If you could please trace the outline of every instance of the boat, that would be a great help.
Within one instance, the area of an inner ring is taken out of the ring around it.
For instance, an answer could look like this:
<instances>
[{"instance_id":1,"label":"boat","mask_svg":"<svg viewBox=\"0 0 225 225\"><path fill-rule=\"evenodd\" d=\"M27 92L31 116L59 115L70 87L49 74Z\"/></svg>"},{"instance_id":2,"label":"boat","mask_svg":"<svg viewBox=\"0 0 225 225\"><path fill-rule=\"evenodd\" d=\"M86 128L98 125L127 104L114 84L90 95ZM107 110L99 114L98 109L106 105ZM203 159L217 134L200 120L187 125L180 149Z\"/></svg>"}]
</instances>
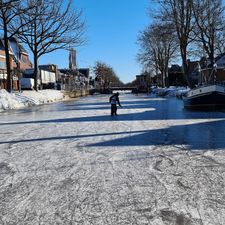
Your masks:
<instances>
[{"instance_id":1,"label":"boat","mask_svg":"<svg viewBox=\"0 0 225 225\"><path fill-rule=\"evenodd\" d=\"M184 107L184 108L191 109L200 109L205 108L214 109L221 108L225 108L225 83L223 82L213 82L215 83L201 85L195 88L188 91L185 97L183 97Z\"/></svg>"},{"instance_id":2,"label":"boat","mask_svg":"<svg viewBox=\"0 0 225 225\"><path fill-rule=\"evenodd\" d=\"M222 79L218 80L219 76L219 74L224 74L225 68L223 67L218 68L217 63L214 63L213 68L209 68L201 69L201 67L199 63L196 69L197 69L199 76L199 82L198 86L194 88L187 92L186 96L183 97L184 107L184 108L191 109L201 109L206 108L210 109L225 108L225 81Z\"/></svg>"}]
</instances>

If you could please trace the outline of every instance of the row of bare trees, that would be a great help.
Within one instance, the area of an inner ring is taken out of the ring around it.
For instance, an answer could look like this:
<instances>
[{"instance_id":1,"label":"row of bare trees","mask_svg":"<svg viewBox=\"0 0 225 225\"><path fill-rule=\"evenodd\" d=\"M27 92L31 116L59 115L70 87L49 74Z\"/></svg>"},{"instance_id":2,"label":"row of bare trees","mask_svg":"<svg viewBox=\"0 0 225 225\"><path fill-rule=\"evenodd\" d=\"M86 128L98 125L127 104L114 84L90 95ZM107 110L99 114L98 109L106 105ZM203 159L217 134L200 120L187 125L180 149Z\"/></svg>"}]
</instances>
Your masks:
<instances>
[{"instance_id":1,"label":"row of bare trees","mask_svg":"<svg viewBox=\"0 0 225 225\"><path fill-rule=\"evenodd\" d=\"M101 88L106 89L107 89L114 86L119 87L123 85L119 78L116 74L112 67L103 62L99 61L97 61L94 66L93 71L95 75L96 81L100 84Z\"/></svg>"},{"instance_id":2,"label":"row of bare trees","mask_svg":"<svg viewBox=\"0 0 225 225\"><path fill-rule=\"evenodd\" d=\"M140 51L138 57L139 62L145 66L152 68L156 73L160 72L164 78L166 78L169 64L176 58L181 57L183 72L187 81L189 86L194 87L189 76L188 57L193 57L193 55L200 57L204 56L210 60L210 65L214 65L214 59L217 54L224 53L225 49L225 33L224 8L222 0L155 0L154 3L158 4L159 9L157 13L150 13L154 22L138 35L138 43L140 47Z\"/></svg>"},{"instance_id":3,"label":"row of bare trees","mask_svg":"<svg viewBox=\"0 0 225 225\"><path fill-rule=\"evenodd\" d=\"M61 0L0 0L0 28L3 32L3 37L5 48L7 75L7 83L8 91L12 90L11 83L12 72L10 69L9 40L13 37L17 38L17 40L27 45L33 55L34 72L35 80L35 88L37 91L39 74L38 69L38 61L41 56L59 49L69 49L73 47L76 47L84 43L84 39L85 25L82 19L82 15L80 10L76 9L73 0L69 0L65 1Z\"/></svg>"}]
</instances>

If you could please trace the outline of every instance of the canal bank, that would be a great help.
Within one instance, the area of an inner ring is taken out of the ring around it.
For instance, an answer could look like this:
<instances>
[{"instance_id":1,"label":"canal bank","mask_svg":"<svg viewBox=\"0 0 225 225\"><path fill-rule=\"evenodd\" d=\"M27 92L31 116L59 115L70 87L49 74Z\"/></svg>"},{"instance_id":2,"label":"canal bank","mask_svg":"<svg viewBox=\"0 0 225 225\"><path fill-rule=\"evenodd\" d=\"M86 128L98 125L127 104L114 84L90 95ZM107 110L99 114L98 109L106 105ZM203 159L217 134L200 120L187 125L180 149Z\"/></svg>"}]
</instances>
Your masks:
<instances>
[{"instance_id":1,"label":"canal bank","mask_svg":"<svg viewBox=\"0 0 225 225\"><path fill-rule=\"evenodd\" d=\"M62 91L63 94L65 99L71 98L75 98L89 95L90 94L90 90L88 89L82 89L78 90L66 91L67 90Z\"/></svg>"}]
</instances>

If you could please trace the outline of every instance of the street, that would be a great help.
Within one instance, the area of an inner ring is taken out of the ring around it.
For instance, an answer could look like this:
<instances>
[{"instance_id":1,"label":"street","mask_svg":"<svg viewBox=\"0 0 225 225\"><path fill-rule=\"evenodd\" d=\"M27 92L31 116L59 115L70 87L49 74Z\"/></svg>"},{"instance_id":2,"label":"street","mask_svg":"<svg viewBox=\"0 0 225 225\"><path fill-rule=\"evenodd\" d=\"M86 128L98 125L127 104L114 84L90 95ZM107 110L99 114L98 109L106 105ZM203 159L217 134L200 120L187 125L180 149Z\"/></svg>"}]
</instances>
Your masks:
<instances>
[{"instance_id":1,"label":"street","mask_svg":"<svg viewBox=\"0 0 225 225\"><path fill-rule=\"evenodd\" d=\"M198 112L184 110L182 101L174 98L157 98L144 95L120 94L122 108L118 108L118 117L110 117L109 95L95 95L69 101L43 105L0 113L0 225L75 225L79 224L90 225L128 225L132 224L171 225L225 225L225 213L225 112Z\"/></svg>"}]
</instances>

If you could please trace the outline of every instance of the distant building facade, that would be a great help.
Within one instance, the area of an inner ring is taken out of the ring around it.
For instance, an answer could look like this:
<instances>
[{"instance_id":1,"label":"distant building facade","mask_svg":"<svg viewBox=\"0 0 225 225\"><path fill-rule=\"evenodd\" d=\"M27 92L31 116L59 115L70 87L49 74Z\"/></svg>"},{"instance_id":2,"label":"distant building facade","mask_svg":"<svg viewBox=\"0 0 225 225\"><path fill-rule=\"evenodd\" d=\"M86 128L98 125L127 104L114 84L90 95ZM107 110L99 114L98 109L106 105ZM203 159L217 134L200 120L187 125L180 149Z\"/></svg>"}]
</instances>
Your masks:
<instances>
[{"instance_id":1,"label":"distant building facade","mask_svg":"<svg viewBox=\"0 0 225 225\"><path fill-rule=\"evenodd\" d=\"M76 50L72 49L70 49L69 54L69 69L72 70L76 70L77 66L76 59Z\"/></svg>"},{"instance_id":2,"label":"distant building facade","mask_svg":"<svg viewBox=\"0 0 225 225\"><path fill-rule=\"evenodd\" d=\"M173 64L173 66L172 64L170 68L169 66L168 73L168 86L187 86L187 82L184 76L184 74L182 70L182 67L176 64Z\"/></svg>"},{"instance_id":3,"label":"distant building facade","mask_svg":"<svg viewBox=\"0 0 225 225\"><path fill-rule=\"evenodd\" d=\"M195 85L200 84L217 81L221 82L225 82L225 53L220 55L219 55L215 58L215 62L212 66L207 58L201 58L200 61L196 61L193 67L195 68L191 71L190 72L190 77L194 83Z\"/></svg>"},{"instance_id":4,"label":"distant building facade","mask_svg":"<svg viewBox=\"0 0 225 225\"><path fill-rule=\"evenodd\" d=\"M137 92L148 92L149 89L151 85L151 76L147 73L143 73L145 74L137 75L136 76L136 83L135 81Z\"/></svg>"}]
</instances>

